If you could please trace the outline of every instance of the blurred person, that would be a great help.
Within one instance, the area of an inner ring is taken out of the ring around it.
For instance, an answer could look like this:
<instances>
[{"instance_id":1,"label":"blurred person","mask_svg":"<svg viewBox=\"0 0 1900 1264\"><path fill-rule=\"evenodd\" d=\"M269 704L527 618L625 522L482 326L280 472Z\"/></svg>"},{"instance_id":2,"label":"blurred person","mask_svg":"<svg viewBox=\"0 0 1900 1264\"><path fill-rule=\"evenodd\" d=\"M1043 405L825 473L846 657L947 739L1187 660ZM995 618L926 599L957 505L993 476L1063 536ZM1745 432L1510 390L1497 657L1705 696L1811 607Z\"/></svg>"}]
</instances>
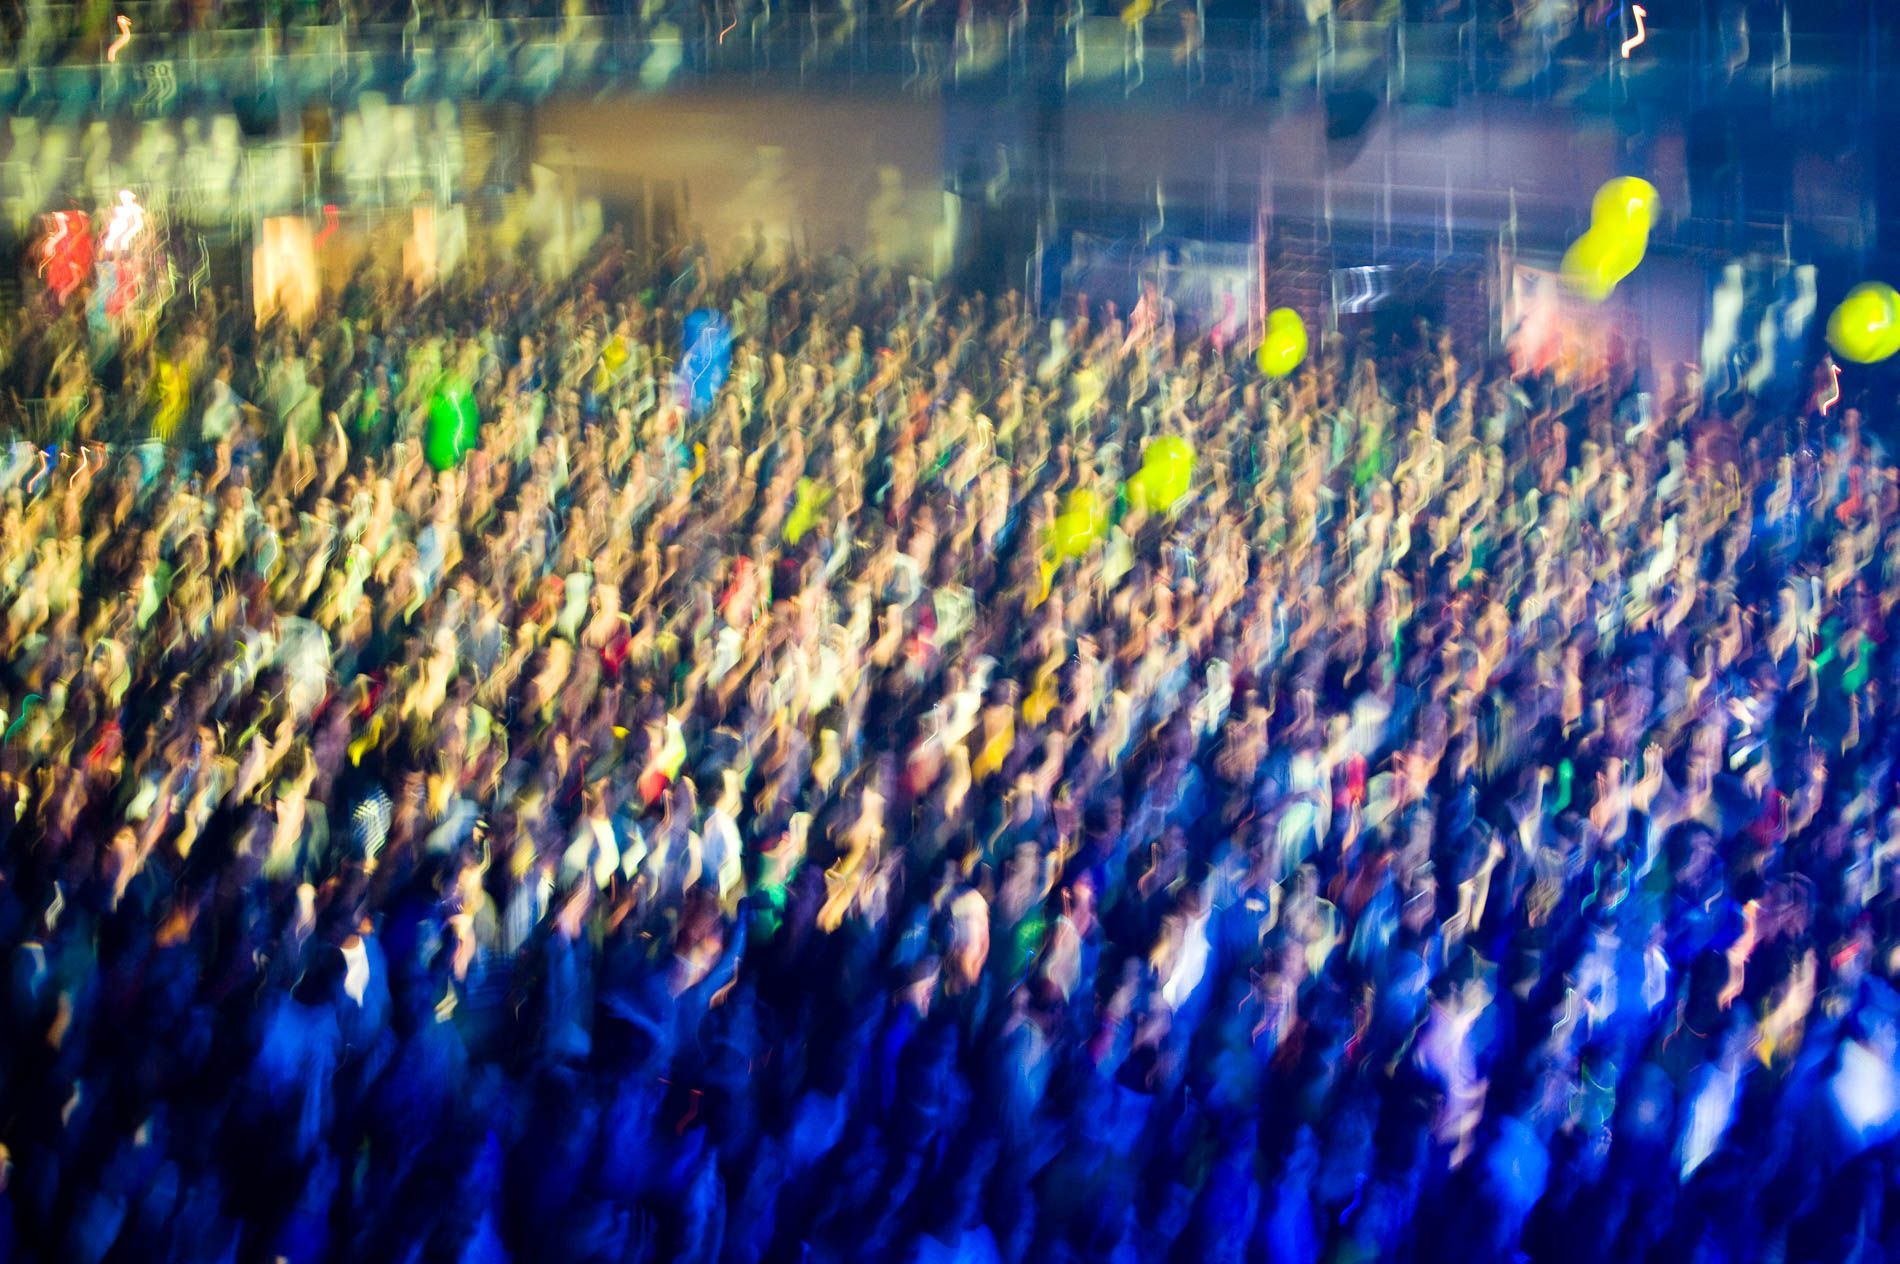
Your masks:
<instances>
[{"instance_id":1,"label":"blurred person","mask_svg":"<svg viewBox=\"0 0 1900 1264\"><path fill-rule=\"evenodd\" d=\"M185 360L188 314L218 333L171 448L115 446L112 417L55 477L36 449L0 467L0 1138L15 1162L2 1206L37 1257L867 1258L902 1251L1013 1260L1281 1253L1295 1259L1430 1255L1453 1239L1488 1259L1734 1255L1737 1242L1816 1259L1851 1226L1882 1242L1892 1180L1896 497L1870 418L1848 416L1811 452L1798 424L1763 407L1713 425L1692 382L1648 383L1658 396L1639 434L1625 422L1642 377L1582 363L1512 369L1427 326L1400 343L1325 348L1284 384L1261 382L1234 349L1170 329L1165 307L1076 300L1060 320L793 251L721 274L700 251L638 265L604 240L597 265L567 285L530 279L503 263L347 329L325 309L306 339L257 334L210 301L163 324L127 356ZM647 379L678 351L685 297L744 314L734 373L693 416ZM1123 512L1119 484L1159 433L1196 452L1194 495L1171 512ZM433 382L454 366L473 382L482 446L441 472L421 443ZM71 322L19 325L3 370L84 365L84 332ZM1071 492L1112 506L1080 557L1054 557L1046 537Z\"/></svg>"}]
</instances>

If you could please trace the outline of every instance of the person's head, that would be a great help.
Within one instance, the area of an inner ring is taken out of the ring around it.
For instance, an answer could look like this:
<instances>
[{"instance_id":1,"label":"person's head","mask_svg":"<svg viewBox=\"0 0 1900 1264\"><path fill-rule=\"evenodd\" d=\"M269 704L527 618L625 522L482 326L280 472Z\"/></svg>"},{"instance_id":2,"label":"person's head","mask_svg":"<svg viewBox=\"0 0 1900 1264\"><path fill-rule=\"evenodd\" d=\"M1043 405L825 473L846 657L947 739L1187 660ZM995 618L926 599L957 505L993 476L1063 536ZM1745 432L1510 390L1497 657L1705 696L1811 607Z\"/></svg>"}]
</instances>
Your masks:
<instances>
[{"instance_id":1,"label":"person's head","mask_svg":"<svg viewBox=\"0 0 1900 1264\"><path fill-rule=\"evenodd\" d=\"M294 997L305 1006L318 1007L334 1005L342 995L342 985L348 970L347 958L338 946L325 942L318 942L313 945L308 965L294 990Z\"/></svg>"}]
</instances>

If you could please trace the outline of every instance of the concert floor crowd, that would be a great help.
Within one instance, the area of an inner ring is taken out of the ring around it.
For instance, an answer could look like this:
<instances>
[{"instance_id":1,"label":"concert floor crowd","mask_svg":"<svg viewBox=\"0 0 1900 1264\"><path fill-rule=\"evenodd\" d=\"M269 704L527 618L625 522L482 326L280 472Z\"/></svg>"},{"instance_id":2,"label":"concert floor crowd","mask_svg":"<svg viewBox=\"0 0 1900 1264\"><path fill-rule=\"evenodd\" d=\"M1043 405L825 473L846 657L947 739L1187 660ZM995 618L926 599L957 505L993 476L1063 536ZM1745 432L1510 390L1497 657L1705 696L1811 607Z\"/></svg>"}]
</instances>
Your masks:
<instances>
[{"instance_id":1,"label":"concert floor crowd","mask_svg":"<svg viewBox=\"0 0 1900 1264\"><path fill-rule=\"evenodd\" d=\"M1322 340L1287 381L1263 379L1244 339L1082 299L1044 320L1016 296L962 295L836 258L717 271L691 251L642 268L610 246L574 280L544 285L500 268L419 303L360 283L293 334L210 292L95 355L81 313L21 315L3 335L4 384L65 427L61 445L14 444L0 478L0 945L8 970L0 1012L0 1255L37 1262L376 1261L1900 1261L1899 999L1900 473L1856 411L1718 401L1639 347L1528 371L1427 328L1392 339ZM682 319L704 308L731 324L731 375L702 410L677 389ZM445 376L472 383L481 443L446 472L423 457L431 393ZM1161 436L1193 450L1192 491L1165 512L1120 494ZM1079 490L1114 508L1077 556L1051 552L1053 524ZM190 401L160 440L124 441L167 389Z\"/></svg>"}]
</instances>

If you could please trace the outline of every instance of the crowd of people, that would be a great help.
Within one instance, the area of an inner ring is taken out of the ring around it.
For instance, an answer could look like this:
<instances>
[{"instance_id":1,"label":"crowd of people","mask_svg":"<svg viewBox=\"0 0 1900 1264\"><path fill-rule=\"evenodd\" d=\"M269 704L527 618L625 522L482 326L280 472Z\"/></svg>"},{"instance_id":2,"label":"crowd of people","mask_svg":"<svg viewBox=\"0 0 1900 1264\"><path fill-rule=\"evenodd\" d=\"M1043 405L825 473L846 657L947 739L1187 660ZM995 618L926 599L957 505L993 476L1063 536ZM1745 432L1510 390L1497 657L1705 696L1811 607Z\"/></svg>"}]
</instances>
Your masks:
<instances>
[{"instance_id":1,"label":"crowd of people","mask_svg":"<svg viewBox=\"0 0 1900 1264\"><path fill-rule=\"evenodd\" d=\"M448 26L495 22L482 38L511 49L569 23L599 19L616 38L653 33L656 23L667 23L674 39L707 40L695 60L715 62L726 43L717 33L743 28L746 43L808 28L813 36L901 43L925 40L950 45L973 38L969 23L1003 23L1045 35L1090 17L1116 19L1162 31L1207 23L1215 45L1239 55L1261 56L1265 45L1346 24L1362 42L1397 24L1462 30L1472 52L1494 56L1510 48L1589 58L1627 38L1622 6L1615 0L1216 0L1132 4L1119 0L889 0L646 0L635 6L592 0L138 0L114 6L60 0L13 0L0 6L0 25L16 67L98 64L122 34L117 20L124 15L134 36L128 61L226 56L234 48L219 37L267 30L298 48L331 50L317 35L336 33L338 49L379 32L401 32L404 55ZM1794 34L1861 35L1869 32L1870 0L1656 0L1644 10L1649 26L1689 32L1711 23L1719 34L1725 59L1736 40L1746 46L1751 12L1758 27L1780 30L1784 9Z\"/></svg>"},{"instance_id":2,"label":"crowd of people","mask_svg":"<svg viewBox=\"0 0 1900 1264\"><path fill-rule=\"evenodd\" d=\"M1625 349L1597 362L1518 371L1430 328L1383 340L1320 339L1291 378L1264 380L1244 339L1073 295L1047 319L1016 295L961 294L846 260L636 263L610 237L595 263L558 285L493 265L419 302L367 275L304 328L253 330L243 305L209 288L152 329L103 344L82 310L21 312L0 338L10 390L54 402L62 444L14 443L0 472L0 1141L0 1259L100 1261L1656 1261L1900 1259L1899 997L1900 473L1852 408L1761 416ZM703 411L676 389L682 320L709 308L734 330L730 375ZM440 471L423 455L432 393L446 376L474 384L480 446ZM1172 507L1121 491L1158 438L1192 448L1192 490ZM1051 526L1079 491L1112 508L1085 549L1051 549ZM190 401L157 442L109 442L171 393Z\"/></svg>"}]
</instances>

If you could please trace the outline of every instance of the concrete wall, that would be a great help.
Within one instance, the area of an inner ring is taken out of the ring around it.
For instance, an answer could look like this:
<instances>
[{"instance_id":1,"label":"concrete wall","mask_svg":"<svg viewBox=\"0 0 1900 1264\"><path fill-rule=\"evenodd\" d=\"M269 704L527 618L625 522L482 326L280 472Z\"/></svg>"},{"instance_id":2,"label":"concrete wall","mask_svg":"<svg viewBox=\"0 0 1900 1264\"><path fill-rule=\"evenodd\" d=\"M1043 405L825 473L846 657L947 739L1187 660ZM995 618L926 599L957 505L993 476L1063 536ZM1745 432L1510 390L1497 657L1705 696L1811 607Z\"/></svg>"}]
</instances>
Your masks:
<instances>
[{"instance_id":1,"label":"concrete wall","mask_svg":"<svg viewBox=\"0 0 1900 1264\"><path fill-rule=\"evenodd\" d=\"M810 250L843 249L940 274L950 264L956 229L953 201L944 194L942 103L908 98L856 99L805 93L793 96L727 90L553 105L541 109L536 122L538 164L573 173L574 186L611 206L642 202L650 190L683 190L683 219L701 230L717 261L729 259L759 232L770 243L793 241Z\"/></svg>"},{"instance_id":2,"label":"concrete wall","mask_svg":"<svg viewBox=\"0 0 1900 1264\"><path fill-rule=\"evenodd\" d=\"M1300 219L1320 218L1328 201L1337 220L1371 222L1384 218L1389 185L1394 218L1429 222L1449 211L1456 227L1494 226L1507 217L1514 193L1521 219L1561 223L1581 213L1586 224L1591 195L1603 181L1616 174L1643 174L1659 187L1666 215L1687 213L1690 196L1680 134L1662 133L1635 151L1615 129L1578 118L1480 102L1455 111L1423 108L1380 109L1353 143L1327 143L1325 111L1313 106L1289 112L1185 108L1156 113L1109 106L1066 110L1061 161L1070 185L1148 200L1155 180L1162 182L1170 201L1192 206L1203 199L1215 210L1251 209L1265 189L1273 211Z\"/></svg>"}]
</instances>

